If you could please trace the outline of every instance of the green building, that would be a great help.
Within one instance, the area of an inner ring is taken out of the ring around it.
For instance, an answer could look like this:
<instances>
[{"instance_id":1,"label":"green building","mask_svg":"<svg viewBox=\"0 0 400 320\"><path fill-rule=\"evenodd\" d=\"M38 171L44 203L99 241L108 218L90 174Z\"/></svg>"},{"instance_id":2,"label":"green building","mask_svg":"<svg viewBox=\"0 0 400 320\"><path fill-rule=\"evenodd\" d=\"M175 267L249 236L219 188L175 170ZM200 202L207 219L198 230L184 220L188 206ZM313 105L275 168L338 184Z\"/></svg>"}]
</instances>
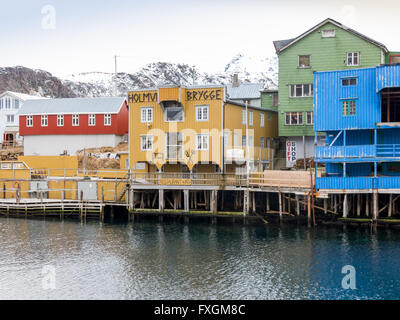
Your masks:
<instances>
[{"instance_id":1,"label":"green building","mask_svg":"<svg viewBox=\"0 0 400 320\"><path fill-rule=\"evenodd\" d=\"M315 138L313 128L313 72L335 70L372 67L388 62L392 57L384 45L353 30L332 19L327 19L295 38L287 40L273 41L279 60L279 103L278 107L279 121L279 135L286 140L286 166L291 168L297 159L309 158L314 156L314 148ZM316 143L324 144L324 137L320 137ZM399 62L398 58L393 55L393 59Z\"/></svg>"}]
</instances>

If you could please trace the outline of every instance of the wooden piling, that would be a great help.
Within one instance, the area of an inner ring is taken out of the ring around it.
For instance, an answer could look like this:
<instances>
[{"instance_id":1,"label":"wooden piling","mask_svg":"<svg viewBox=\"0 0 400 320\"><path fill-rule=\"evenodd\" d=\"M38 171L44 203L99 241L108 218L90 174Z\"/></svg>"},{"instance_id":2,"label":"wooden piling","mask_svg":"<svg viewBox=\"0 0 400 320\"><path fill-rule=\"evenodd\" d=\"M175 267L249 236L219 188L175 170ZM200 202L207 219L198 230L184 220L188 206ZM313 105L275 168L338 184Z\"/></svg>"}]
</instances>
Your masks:
<instances>
[{"instance_id":1,"label":"wooden piling","mask_svg":"<svg viewBox=\"0 0 400 320\"><path fill-rule=\"evenodd\" d=\"M373 221L376 221L378 218L378 208L379 210L378 205L378 194L375 190L375 192L373 192Z\"/></svg>"},{"instance_id":2,"label":"wooden piling","mask_svg":"<svg viewBox=\"0 0 400 320\"><path fill-rule=\"evenodd\" d=\"M347 218L348 216L348 195L346 194L344 194L343 207L343 218Z\"/></svg>"},{"instance_id":3,"label":"wooden piling","mask_svg":"<svg viewBox=\"0 0 400 320\"><path fill-rule=\"evenodd\" d=\"M281 221L282 219L283 214L282 209L282 194L280 191L278 196L279 198L279 217Z\"/></svg>"},{"instance_id":4,"label":"wooden piling","mask_svg":"<svg viewBox=\"0 0 400 320\"><path fill-rule=\"evenodd\" d=\"M164 189L159 189L159 212L162 213L164 212Z\"/></svg>"},{"instance_id":5,"label":"wooden piling","mask_svg":"<svg viewBox=\"0 0 400 320\"><path fill-rule=\"evenodd\" d=\"M185 213L189 213L189 190L185 190L183 191L184 193L184 211Z\"/></svg>"},{"instance_id":6,"label":"wooden piling","mask_svg":"<svg viewBox=\"0 0 400 320\"><path fill-rule=\"evenodd\" d=\"M297 216L300 216L300 207L299 196L297 195L295 195L296 201L296 212Z\"/></svg>"}]
</instances>

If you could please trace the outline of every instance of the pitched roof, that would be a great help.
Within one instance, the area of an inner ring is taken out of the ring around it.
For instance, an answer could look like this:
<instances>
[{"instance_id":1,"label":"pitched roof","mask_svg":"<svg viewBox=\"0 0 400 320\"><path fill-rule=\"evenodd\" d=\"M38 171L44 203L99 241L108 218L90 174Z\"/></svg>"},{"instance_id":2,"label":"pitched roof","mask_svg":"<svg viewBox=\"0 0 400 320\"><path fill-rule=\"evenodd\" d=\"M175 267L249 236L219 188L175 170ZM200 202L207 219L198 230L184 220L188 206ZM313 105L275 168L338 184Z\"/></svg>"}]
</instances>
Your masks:
<instances>
[{"instance_id":1,"label":"pitched roof","mask_svg":"<svg viewBox=\"0 0 400 320\"><path fill-rule=\"evenodd\" d=\"M0 98L6 95L10 95L23 101L34 99L45 99L45 98L37 96L29 95L27 94L10 91L6 91L1 94L0 93Z\"/></svg>"},{"instance_id":2,"label":"pitched roof","mask_svg":"<svg viewBox=\"0 0 400 320\"><path fill-rule=\"evenodd\" d=\"M104 97L100 98L73 98L51 99L27 100L17 114L22 115L56 114L79 114L96 113L100 114L109 113L118 113L126 99L123 97Z\"/></svg>"},{"instance_id":3,"label":"pitched roof","mask_svg":"<svg viewBox=\"0 0 400 320\"><path fill-rule=\"evenodd\" d=\"M257 99L261 97L260 91L264 88L264 84L260 83L242 83L237 87L233 87L231 83L226 86L227 90L227 98L232 100L237 99Z\"/></svg>"},{"instance_id":4,"label":"pitched roof","mask_svg":"<svg viewBox=\"0 0 400 320\"><path fill-rule=\"evenodd\" d=\"M273 41L277 54L278 54L306 36L313 32L327 23L331 23L342 29L351 33L358 37L359 37L381 48L386 52L389 52L385 45L366 36L360 33L355 30L348 27L330 18L328 18L323 21L294 39Z\"/></svg>"}]
</instances>

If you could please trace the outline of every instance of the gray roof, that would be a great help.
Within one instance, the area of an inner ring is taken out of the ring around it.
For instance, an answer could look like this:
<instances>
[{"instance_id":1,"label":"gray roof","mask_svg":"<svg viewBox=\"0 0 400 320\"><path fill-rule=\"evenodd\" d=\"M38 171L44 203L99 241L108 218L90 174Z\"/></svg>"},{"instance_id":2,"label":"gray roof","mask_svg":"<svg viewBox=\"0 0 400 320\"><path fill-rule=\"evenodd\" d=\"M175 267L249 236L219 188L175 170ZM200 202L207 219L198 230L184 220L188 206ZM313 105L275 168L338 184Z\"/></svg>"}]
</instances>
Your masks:
<instances>
[{"instance_id":1,"label":"gray roof","mask_svg":"<svg viewBox=\"0 0 400 320\"><path fill-rule=\"evenodd\" d=\"M118 113L126 99L123 97L103 97L101 98L73 98L49 99L29 100L24 103L18 113L20 115L56 114L71 114L94 113L102 114L103 113Z\"/></svg>"},{"instance_id":2,"label":"gray roof","mask_svg":"<svg viewBox=\"0 0 400 320\"><path fill-rule=\"evenodd\" d=\"M305 32L294 39L273 41L277 55L282 51L296 42L300 40L309 34L313 32L327 23L330 23L340 28L353 34L358 37L363 39L381 48L386 52L389 52L385 45L366 36L360 33L355 30L350 28L331 18L328 18L323 21Z\"/></svg>"},{"instance_id":3,"label":"gray roof","mask_svg":"<svg viewBox=\"0 0 400 320\"><path fill-rule=\"evenodd\" d=\"M261 98L261 96L260 91L264 88L264 84L260 83L242 83L237 87L233 87L231 83L226 86L227 90L227 98L232 100L237 99L256 99Z\"/></svg>"},{"instance_id":4,"label":"gray roof","mask_svg":"<svg viewBox=\"0 0 400 320\"><path fill-rule=\"evenodd\" d=\"M295 38L293 38L291 39L285 40L281 40L273 41L273 43L275 47L276 52L278 52L284 47L291 43L291 42L295 40Z\"/></svg>"}]
</instances>

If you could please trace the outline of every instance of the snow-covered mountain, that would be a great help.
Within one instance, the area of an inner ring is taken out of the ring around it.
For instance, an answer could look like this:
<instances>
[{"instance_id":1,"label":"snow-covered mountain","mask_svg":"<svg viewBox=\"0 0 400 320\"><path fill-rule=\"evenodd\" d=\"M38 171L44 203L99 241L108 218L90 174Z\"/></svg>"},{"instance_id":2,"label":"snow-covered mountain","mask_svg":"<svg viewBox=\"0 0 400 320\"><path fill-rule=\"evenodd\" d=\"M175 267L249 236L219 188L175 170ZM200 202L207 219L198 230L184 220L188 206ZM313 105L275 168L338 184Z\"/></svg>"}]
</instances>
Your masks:
<instances>
[{"instance_id":1,"label":"snow-covered mountain","mask_svg":"<svg viewBox=\"0 0 400 320\"><path fill-rule=\"evenodd\" d=\"M128 91L143 88L154 87L162 85L176 85L189 86L195 84L227 84L232 82L233 74L237 73L241 82L254 82L263 83L265 88L276 88L278 77L278 61L277 57L255 59L238 53L219 73L206 73L186 64L179 64L160 62L148 64L133 74L125 73L116 74L100 72L88 72L63 76L58 78L45 71L28 69L23 67L5 68L0 68L0 91L10 90L49 97L93 97L119 95L124 96Z\"/></svg>"}]
</instances>

